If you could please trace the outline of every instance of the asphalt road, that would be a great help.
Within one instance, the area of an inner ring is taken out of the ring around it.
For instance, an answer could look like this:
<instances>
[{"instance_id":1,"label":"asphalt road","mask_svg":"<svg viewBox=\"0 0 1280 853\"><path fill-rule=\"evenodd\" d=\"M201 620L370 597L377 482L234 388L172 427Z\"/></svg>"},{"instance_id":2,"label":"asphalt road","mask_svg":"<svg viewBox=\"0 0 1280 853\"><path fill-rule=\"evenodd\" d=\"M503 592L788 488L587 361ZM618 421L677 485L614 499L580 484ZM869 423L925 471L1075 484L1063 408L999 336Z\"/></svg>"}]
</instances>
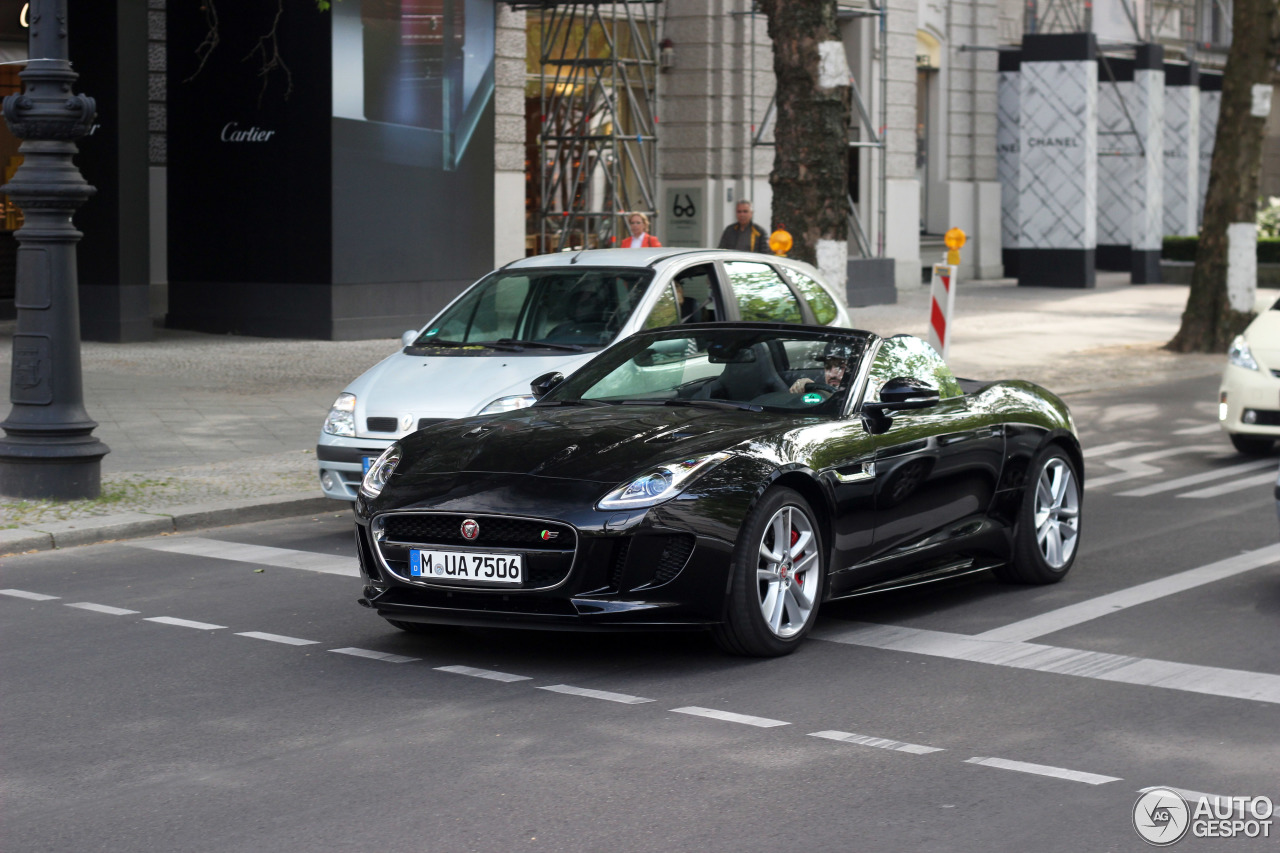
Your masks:
<instances>
[{"instance_id":1,"label":"asphalt road","mask_svg":"<svg viewBox=\"0 0 1280 853\"><path fill-rule=\"evenodd\" d=\"M345 513L28 555L0 560L0 851L611 851L1055 851L1148 850L1131 825L1138 791L1149 787L1280 800L1276 776L1280 687L1280 537L1272 491L1277 461L1237 457L1213 423L1216 380L1201 378L1131 391L1083 395L1070 399L1088 454L1083 550L1066 582L1047 588L1009 588L982 574L932 587L836 603L823 608L815 637L790 658L762 661L726 658L702 635L598 635L462 630L426 637L401 634L358 605L350 520ZM1269 840L1183 838L1177 850L1275 850L1280 825Z\"/></svg>"}]
</instances>

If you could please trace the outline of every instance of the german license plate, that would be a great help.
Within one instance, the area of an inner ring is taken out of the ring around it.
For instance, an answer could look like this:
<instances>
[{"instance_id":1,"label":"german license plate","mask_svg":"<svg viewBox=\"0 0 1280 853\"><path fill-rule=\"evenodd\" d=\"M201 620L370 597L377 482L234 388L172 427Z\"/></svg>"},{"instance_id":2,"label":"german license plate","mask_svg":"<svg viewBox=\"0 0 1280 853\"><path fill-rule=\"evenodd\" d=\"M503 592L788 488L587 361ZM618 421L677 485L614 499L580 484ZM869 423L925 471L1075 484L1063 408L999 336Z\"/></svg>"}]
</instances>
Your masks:
<instances>
[{"instance_id":1,"label":"german license plate","mask_svg":"<svg viewBox=\"0 0 1280 853\"><path fill-rule=\"evenodd\" d=\"M483 583L515 586L522 584L522 555L505 554L501 555L479 553L410 549L410 575L415 578Z\"/></svg>"},{"instance_id":2,"label":"german license plate","mask_svg":"<svg viewBox=\"0 0 1280 853\"><path fill-rule=\"evenodd\" d=\"M362 456L362 473L367 474L373 461L375 461L377 457L367 456Z\"/></svg>"}]
</instances>

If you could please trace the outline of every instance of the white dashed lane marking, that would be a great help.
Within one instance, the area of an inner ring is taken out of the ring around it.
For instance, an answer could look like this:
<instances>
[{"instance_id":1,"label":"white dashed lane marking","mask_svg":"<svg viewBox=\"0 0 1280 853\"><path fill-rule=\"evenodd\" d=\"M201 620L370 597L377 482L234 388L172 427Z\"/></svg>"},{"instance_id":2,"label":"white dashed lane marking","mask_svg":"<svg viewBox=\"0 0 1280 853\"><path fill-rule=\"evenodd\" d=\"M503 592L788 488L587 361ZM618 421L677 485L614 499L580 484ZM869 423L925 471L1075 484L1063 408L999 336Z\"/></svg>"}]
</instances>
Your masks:
<instances>
[{"instance_id":1,"label":"white dashed lane marking","mask_svg":"<svg viewBox=\"0 0 1280 853\"><path fill-rule=\"evenodd\" d=\"M1234 476L1238 474L1263 468L1275 469L1277 464L1274 459L1258 460L1174 479L1136 489L1118 493L1119 496L1130 497L1142 497L1180 489L1186 487ZM1232 483L1230 490L1241 488L1238 484ZM1269 474L1267 479L1274 479L1274 474Z\"/></svg>"},{"instance_id":2,"label":"white dashed lane marking","mask_svg":"<svg viewBox=\"0 0 1280 853\"><path fill-rule=\"evenodd\" d=\"M693 706L672 709L672 712L697 716L765 728L789 725L788 722L718 710Z\"/></svg>"},{"instance_id":3,"label":"white dashed lane marking","mask_svg":"<svg viewBox=\"0 0 1280 853\"><path fill-rule=\"evenodd\" d=\"M185 627L202 630L214 630L227 628L225 626L171 617L150 617L143 620L146 621L181 627Z\"/></svg>"},{"instance_id":4,"label":"white dashed lane marking","mask_svg":"<svg viewBox=\"0 0 1280 853\"><path fill-rule=\"evenodd\" d=\"M347 655L392 663L406 663L420 660L419 658L409 657L371 650L351 647L331 649L331 652Z\"/></svg>"},{"instance_id":5,"label":"white dashed lane marking","mask_svg":"<svg viewBox=\"0 0 1280 853\"><path fill-rule=\"evenodd\" d=\"M133 546L158 551L277 567L289 568L350 577L359 576L357 562L354 558L288 549L239 543L196 537L178 539L144 540L128 543Z\"/></svg>"},{"instance_id":6,"label":"white dashed lane marking","mask_svg":"<svg viewBox=\"0 0 1280 853\"><path fill-rule=\"evenodd\" d=\"M55 600L60 597L14 589L0 590L0 594L35 601L42 601Z\"/></svg>"},{"instance_id":7,"label":"white dashed lane marking","mask_svg":"<svg viewBox=\"0 0 1280 853\"><path fill-rule=\"evenodd\" d=\"M235 635L238 636L295 646L310 645L318 644L318 641L314 641L270 633L260 632L240 632Z\"/></svg>"},{"instance_id":8,"label":"white dashed lane marking","mask_svg":"<svg viewBox=\"0 0 1280 853\"><path fill-rule=\"evenodd\" d=\"M1011 641L1022 641L1045 635L1132 607L1244 573L1280 560L1280 542L1200 567L1181 572L1081 602L978 634L973 639Z\"/></svg>"},{"instance_id":9,"label":"white dashed lane marking","mask_svg":"<svg viewBox=\"0 0 1280 853\"><path fill-rule=\"evenodd\" d=\"M1210 423L1192 427L1184 428L1173 431L1172 435L1201 435L1213 433L1221 431L1221 426L1217 423Z\"/></svg>"},{"instance_id":10,"label":"white dashed lane marking","mask_svg":"<svg viewBox=\"0 0 1280 853\"><path fill-rule=\"evenodd\" d=\"M435 667L439 671L509 683L514 682L532 680L528 677L503 672L458 665Z\"/></svg>"},{"instance_id":11,"label":"white dashed lane marking","mask_svg":"<svg viewBox=\"0 0 1280 853\"><path fill-rule=\"evenodd\" d=\"M990 757L975 757L966 760L967 763L1026 773L1095 785L1099 785L1123 780L1119 777L1113 777L1050 766Z\"/></svg>"},{"instance_id":12,"label":"white dashed lane marking","mask_svg":"<svg viewBox=\"0 0 1280 853\"><path fill-rule=\"evenodd\" d=\"M569 685L559 684L560 685L543 686L536 689L603 700L625 704L640 704L652 702L655 700L630 695L592 689L575 687Z\"/></svg>"},{"instance_id":13,"label":"white dashed lane marking","mask_svg":"<svg viewBox=\"0 0 1280 853\"><path fill-rule=\"evenodd\" d=\"M138 614L139 611L86 602L79 602L75 603L68 603L63 606L71 607L101 613L108 615L131 615Z\"/></svg>"},{"instance_id":14,"label":"white dashed lane marking","mask_svg":"<svg viewBox=\"0 0 1280 853\"><path fill-rule=\"evenodd\" d=\"M808 736L850 743L866 746L921 755L945 751L939 748L902 742L839 731L821 731L812 733Z\"/></svg>"}]
</instances>

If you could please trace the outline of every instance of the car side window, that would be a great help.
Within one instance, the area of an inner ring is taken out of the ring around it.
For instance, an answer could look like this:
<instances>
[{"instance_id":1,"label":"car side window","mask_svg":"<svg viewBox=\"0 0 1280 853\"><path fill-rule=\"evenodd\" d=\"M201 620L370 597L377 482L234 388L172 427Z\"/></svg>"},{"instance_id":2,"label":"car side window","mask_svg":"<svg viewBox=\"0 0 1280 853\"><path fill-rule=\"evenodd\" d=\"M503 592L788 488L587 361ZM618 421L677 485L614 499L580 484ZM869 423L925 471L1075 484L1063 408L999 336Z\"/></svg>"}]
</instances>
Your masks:
<instances>
[{"instance_id":1,"label":"car side window","mask_svg":"<svg viewBox=\"0 0 1280 853\"><path fill-rule=\"evenodd\" d=\"M883 340L871 366L866 399L872 401L879 400L879 392L886 382L897 377L912 378L932 384L938 389L940 398L963 396L963 392L953 374L941 357L927 342L913 336L902 335Z\"/></svg>"},{"instance_id":2,"label":"car side window","mask_svg":"<svg viewBox=\"0 0 1280 853\"><path fill-rule=\"evenodd\" d=\"M680 271L673 278L671 284L667 286L644 324L644 329L681 323L715 322L723 319L719 308L717 279L712 265L700 265Z\"/></svg>"},{"instance_id":3,"label":"car side window","mask_svg":"<svg viewBox=\"0 0 1280 853\"><path fill-rule=\"evenodd\" d=\"M837 315L836 303L824 287L816 281L800 272L788 267L782 267L783 273L803 296L810 308L817 323L827 325L834 321Z\"/></svg>"},{"instance_id":4,"label":"car side window","mask_svg":"<svg viewBox=\"0 0 1280 853\"><path fill-rule=\"evenodd\" d=\"M798 302L791 290L771 267L762 263L742 261L728 261L724 265L734 291L742 320L797 323L802 322L802 313Z\"/></svg>"}]
</instances>

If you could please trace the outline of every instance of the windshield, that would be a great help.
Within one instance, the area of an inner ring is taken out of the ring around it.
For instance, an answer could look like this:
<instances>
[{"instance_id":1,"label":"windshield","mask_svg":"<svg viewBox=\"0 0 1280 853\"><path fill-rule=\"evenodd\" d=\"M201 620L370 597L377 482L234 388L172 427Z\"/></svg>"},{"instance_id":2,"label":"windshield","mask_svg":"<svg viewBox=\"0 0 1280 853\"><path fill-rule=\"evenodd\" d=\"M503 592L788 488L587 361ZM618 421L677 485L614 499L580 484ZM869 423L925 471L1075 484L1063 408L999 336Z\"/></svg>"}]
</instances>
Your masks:
<instances>
[{"instance_id":1,"label":"windshield","mask_svg":"<svg viewBox=\"0 0 1280 853\"><path fill-rule=\"evenodd\" d=\"M814 415L839 415L852 387L867 349L869 336L864 333L825 333L701 326L636 335L597 357L540 400L538 405L608 404L699 405Z\"/></svg>"},{"instance_id":2,"label":"windshield","mask_svg":"<svg viewBox=\"0 0 1280 853\"><path fill-rule=\"evenodd\" d=\"M648 269L569 268L499 271L480 281L444 312L415 341L413 347L431 347L461 343L514 342L518 344L554 344L578 347L600 347L612 342L640 302L654 273Z\"/></svg>"}]
</instances>

